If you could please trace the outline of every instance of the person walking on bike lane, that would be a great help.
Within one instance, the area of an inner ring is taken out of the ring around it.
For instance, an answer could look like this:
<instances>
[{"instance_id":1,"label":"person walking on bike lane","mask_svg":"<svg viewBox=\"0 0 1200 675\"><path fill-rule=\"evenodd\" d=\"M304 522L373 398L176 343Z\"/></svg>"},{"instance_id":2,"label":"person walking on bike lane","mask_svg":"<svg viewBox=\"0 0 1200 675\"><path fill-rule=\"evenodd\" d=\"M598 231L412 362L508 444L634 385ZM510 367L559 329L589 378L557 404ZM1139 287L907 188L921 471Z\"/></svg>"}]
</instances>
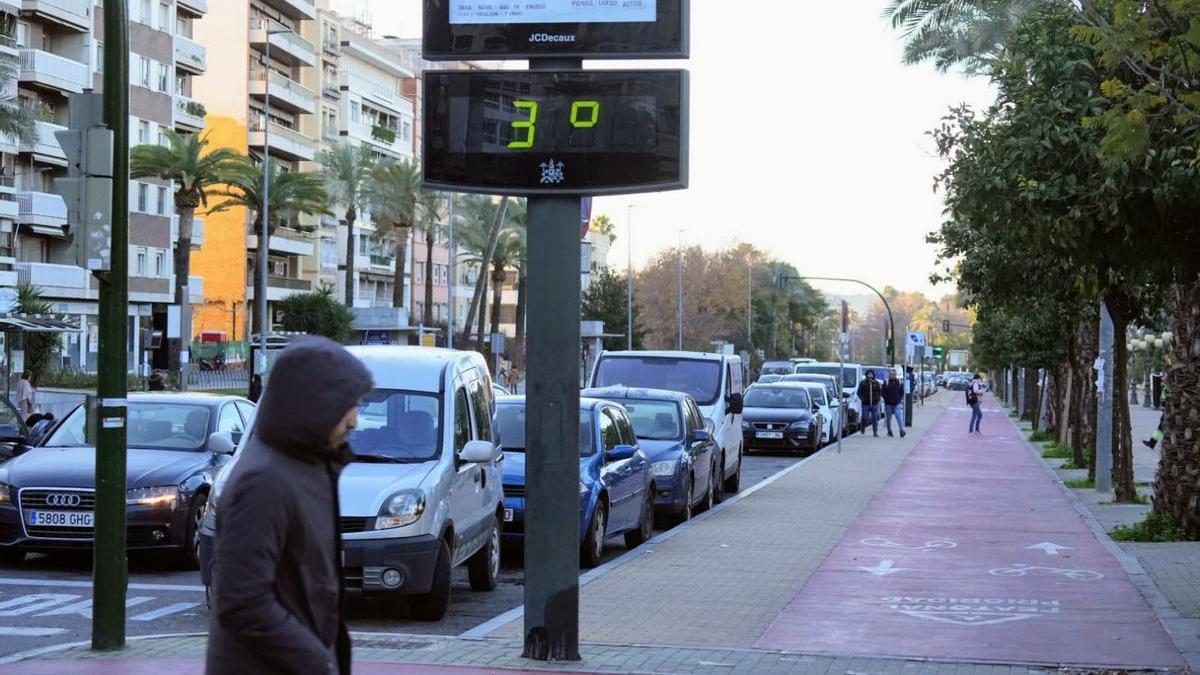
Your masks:
<instances>
[{"instance_id":1,"label":"person walking on bike lane","mask_svg":"<svg viewBox=\"0 0 1200 675\"><path fill-rule=\"evenodd\" d=\"M983 389L981 376L976 373L973 378L970 388L966 393L966 398L968 405L972 408L972 413L969 425L969 433L981 433L980 428L980 424L982 419L981 400L983 393Z\"/></svg>"},{"instance_id":2,"label":"person walking on bike lane","mask_svg":"<svg viewBox=\"0 0 1200 675\"><path fill-rule=\"evenodd\" d=\"M878 421L879 405L882 399L882 390L873 369L867 369L866 377L860 384L857 391L858 396L862 404L862 433L865 433L867 424L871 424L874 436L878 438Z\"/></svg>"},{"instance_id":3,"label":"person walking on bike lane","mask_svg":"<svg viewBox=\"0 0 1200 675\"><path fill-rule=\"evenodd\" d=\"M905 387L899 378L894 369L890 369L888 382L882 387L882 394L884 405L884 415L887 428L887 436L893 437L891 422L894 417L897 422L900 437L906 437L904 417Z\"/></svg>"}]
</instances>

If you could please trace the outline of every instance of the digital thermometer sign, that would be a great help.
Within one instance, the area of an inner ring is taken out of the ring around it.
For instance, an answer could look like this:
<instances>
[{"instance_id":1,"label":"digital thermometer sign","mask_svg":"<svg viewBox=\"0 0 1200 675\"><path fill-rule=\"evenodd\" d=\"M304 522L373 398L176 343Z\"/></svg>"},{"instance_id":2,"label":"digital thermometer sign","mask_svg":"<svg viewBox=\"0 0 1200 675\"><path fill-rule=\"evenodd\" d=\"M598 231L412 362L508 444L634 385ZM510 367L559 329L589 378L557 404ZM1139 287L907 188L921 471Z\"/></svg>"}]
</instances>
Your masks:
<instances>
[{"instance_id":1,"label":"digital thermometer sign","mask_svg":"<svg viewBox=\"0 0 1200 675\"><path fill-rule=\"evenodd\" d=\"M424 0L423 57L430 60L506 59L548 57L581 57L591 59L684 58L688 56L689 0Z\"/></svg>"},{"instance_id":2,"label":"digital thermometer sign","mask_svg":"<svg viewBox=\"0 0 1200 675\"><path fill-rule=\"evenodd\" d=\"M424 75L424 181L430 188L518 195L557 194L612 194L685 188L687 183L687 72L678 70L646 71L427 71Z\"/></svg>"}]
</instances>

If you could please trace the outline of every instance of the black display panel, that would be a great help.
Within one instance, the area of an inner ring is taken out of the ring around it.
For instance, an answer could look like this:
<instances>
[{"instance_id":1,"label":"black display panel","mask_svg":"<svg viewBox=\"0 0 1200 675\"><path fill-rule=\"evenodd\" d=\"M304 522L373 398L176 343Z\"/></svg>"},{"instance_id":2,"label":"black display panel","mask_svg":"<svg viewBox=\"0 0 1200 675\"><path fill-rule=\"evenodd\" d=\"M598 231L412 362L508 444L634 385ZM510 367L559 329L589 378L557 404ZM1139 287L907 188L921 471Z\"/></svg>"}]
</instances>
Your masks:
<instances>
[{"instance_id":1,"label":"black display panel","mask_svg":"<svg viewBox=\"0 0 1200 675\"><path fill-rule=\"evenodd\" d=\"M426 186L436 189L516 195L561 194L609 194L681 189L687 186L688 78L685 70L652 70L648 71L427 71L424 75L423 175Z\"/></svg>"},{"instance_id":2,"label":"black display panel","mask_svg":"<svg viewBox=\"0 0 1200 675\"><path fill-rule=\"evenodd\" d=\"M689 0L424 0L423 57L429 60L514 59L541 57L575 57L595 59L687 58L689 51Z\"/></svg>"}]
</instances>

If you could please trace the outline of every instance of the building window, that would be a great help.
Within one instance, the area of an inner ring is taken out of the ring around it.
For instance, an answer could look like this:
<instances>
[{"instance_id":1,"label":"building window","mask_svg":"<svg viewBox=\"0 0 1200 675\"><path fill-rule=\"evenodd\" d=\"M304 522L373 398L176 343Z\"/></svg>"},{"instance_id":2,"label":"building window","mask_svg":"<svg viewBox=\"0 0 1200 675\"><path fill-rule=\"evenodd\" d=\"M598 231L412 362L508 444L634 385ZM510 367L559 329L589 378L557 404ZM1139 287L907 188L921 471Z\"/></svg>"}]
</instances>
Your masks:
<instances>
[{"instance_id":1,"label":"building window","mask_svg":"<svg viewBox=\"0 0 1200 675\"><path fill-rule=\"evenodd\" d=\"M138 120L138 140L139 144L147 144L149 141L149 123L144 120Z\"/></svg>"},{"instance_id":2,"label":"building window","mask_svg":"<svg viewBox=\"0 0 1200 675\"><path fill-rule=\"evenodd\" d=\"M156 250L154 257L154 276L157 278L165 278L167 275L166 252L162 250Z\"/></svg>"},{"instance_id":3,"label":"building window","mask_svg":"<svg viewBox=\"0 0 1200 675\"><path fill-rule=\"evenodd\" d=\"M150 60L143 57L138 57L140 64L140 85L145 88L150 88L151 76L151 64Z\"/></svg>"},{"instance_id":4,"label":"building window","mask_svg":"<svg viewBox=\"0 0 1200 675\"><path fill-rule=\"evenodd\" d=\"M166 147L170 147L169 140L162 127L159 127L157 138L157 142L159 146Z\"/></svg>"},{"instance_id":5,"label":"building window","mask_svg":"<svg viewBox=\"0 0 1200 675\"><path fill-rule=\"evenodd\" d=\"M158 215L165 215L167 207L167 192L166 187L160 185L157 189L157 198L158 196L157 211Z\"/></svg>"},{"instance_id":6,"label":"building window","mask_svg":"<svg viewBox=\"0 0 1200 675\"><path fill-rule=\"evenodd\" d=\"M147 212L148 208L147 206L148 202L148 185L143 183L138 183L137 188L137 206L136 210L140 212Z\"/></svg>"},{"instance_id":7,"label":"building window","mask_svg":"<svg viewBox=\"0 0 1200 675\"><path fill-rule=\"evenodd\" d=\"M170 6L166 3L160 3L159 10L159 18L158 25L160 30L166 32L169 30L170 22Z\"/></svg>"},{"instance_id":8,"label":"building window","mask_svg":"<svg viewBox=\"0 0 1200 675\"><path fill-rule=\"evenodd\" d=\"M103 73L104 53L103 43L98 42L96 43L95 58L95 71L99 73Z\"/></svg>"},{"instance_id":9,"label":"building window","mask_svg":"<svg viewBox=\"0 0 1200 675\"><path fill-rule=\"evenodd\" d=\"M424 275L424 262L415 262L413 266L413 271L414 279L416 283L423 283Z\"/></svg>"},{"instance_id":10,"label":"building window","mask_svg":"<svg viewBox=\"0 0 1200 675\"><path fill-rule=\"evenodd\" d=\"M140 22L148 25L152 25L152 5L151 0L141 0L140 5Z\"/></svg>"},{"instance_id":11,"label":"building window","mask_svg":"<svg viewBox=\"0 0 1200 675\"><path fill-rule=\"evenodd\" d=\"M147 263L147 250L144 248L139 248L136 253L135 276L142 277L146 277Z\"/></svg>"},{"instance_id":12,"label":"building window","mask_svg":"<svg viewBox=\"0 0 1200 675\"><path fill-rule=\"evenodd\" d=\"M402 122L401 127L401 139L406 142L411 140L412 125L408 120Z\"/></svg>"},{"instance_id":13,"label":"building window","mask_svg":"<svg viewBox=\"0 0 1200 675\"><path fill-rule=\"evenodd\" d=\"M171 70L169 66L165 64L159 64L159 70L158 91L165 93L170 93L169 85L170 81Z\"/></svg>"}]
</instances>

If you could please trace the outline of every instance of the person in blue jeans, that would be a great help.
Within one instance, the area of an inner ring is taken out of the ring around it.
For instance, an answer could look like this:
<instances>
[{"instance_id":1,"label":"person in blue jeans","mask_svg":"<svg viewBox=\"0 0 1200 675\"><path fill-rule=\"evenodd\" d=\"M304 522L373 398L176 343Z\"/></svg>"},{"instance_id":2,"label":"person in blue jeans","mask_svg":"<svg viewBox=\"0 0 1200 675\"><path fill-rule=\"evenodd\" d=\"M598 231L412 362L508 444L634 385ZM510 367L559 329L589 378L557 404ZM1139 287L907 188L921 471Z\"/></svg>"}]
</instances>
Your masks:
<instances>
[{"instance_id":1,"label":"person in blue jeans","mask_svg":"<svg viewBox=\"0 0 1200 675\"><path fill-rule=\"evenodd\" d=\"M897 422L900 436L903 437L907 434L904 430L905 425L903 416L904 410L905 388L894 369L889 369L889 377L882 389L882 397L884 405L884 414L888 436L893 437L891 421L894 417Z\"/></svg>"},{"instance_id":2,"label":"person in blue jeans","mask_svg":"<svg viewBox=\"0 0 1200 675\"><path fill-rule=\"evenodd\" d=\"M865 434L867 424L871 425L874 436L878 437L878 417L879 405L882 399L882 393L880 384L876 379L874 369L867 369L866 377L860 384L857 391L862 407L861 433Z\"/></svg>"},{"instance_id":3,"label":"person in blue jeans","mask_svg":"<svg viewBox=\"0 0 1200 675\"><path fill-rule=\"evenodd\" d=\"M981 433L980 428L980 424L982 420L981 401L983 393L983 388L980 374L975 374L972 381L970 390L967 393L967 401L972 410L972 413L969 425L969 433Z\"/></svg>"}]
</instances>

